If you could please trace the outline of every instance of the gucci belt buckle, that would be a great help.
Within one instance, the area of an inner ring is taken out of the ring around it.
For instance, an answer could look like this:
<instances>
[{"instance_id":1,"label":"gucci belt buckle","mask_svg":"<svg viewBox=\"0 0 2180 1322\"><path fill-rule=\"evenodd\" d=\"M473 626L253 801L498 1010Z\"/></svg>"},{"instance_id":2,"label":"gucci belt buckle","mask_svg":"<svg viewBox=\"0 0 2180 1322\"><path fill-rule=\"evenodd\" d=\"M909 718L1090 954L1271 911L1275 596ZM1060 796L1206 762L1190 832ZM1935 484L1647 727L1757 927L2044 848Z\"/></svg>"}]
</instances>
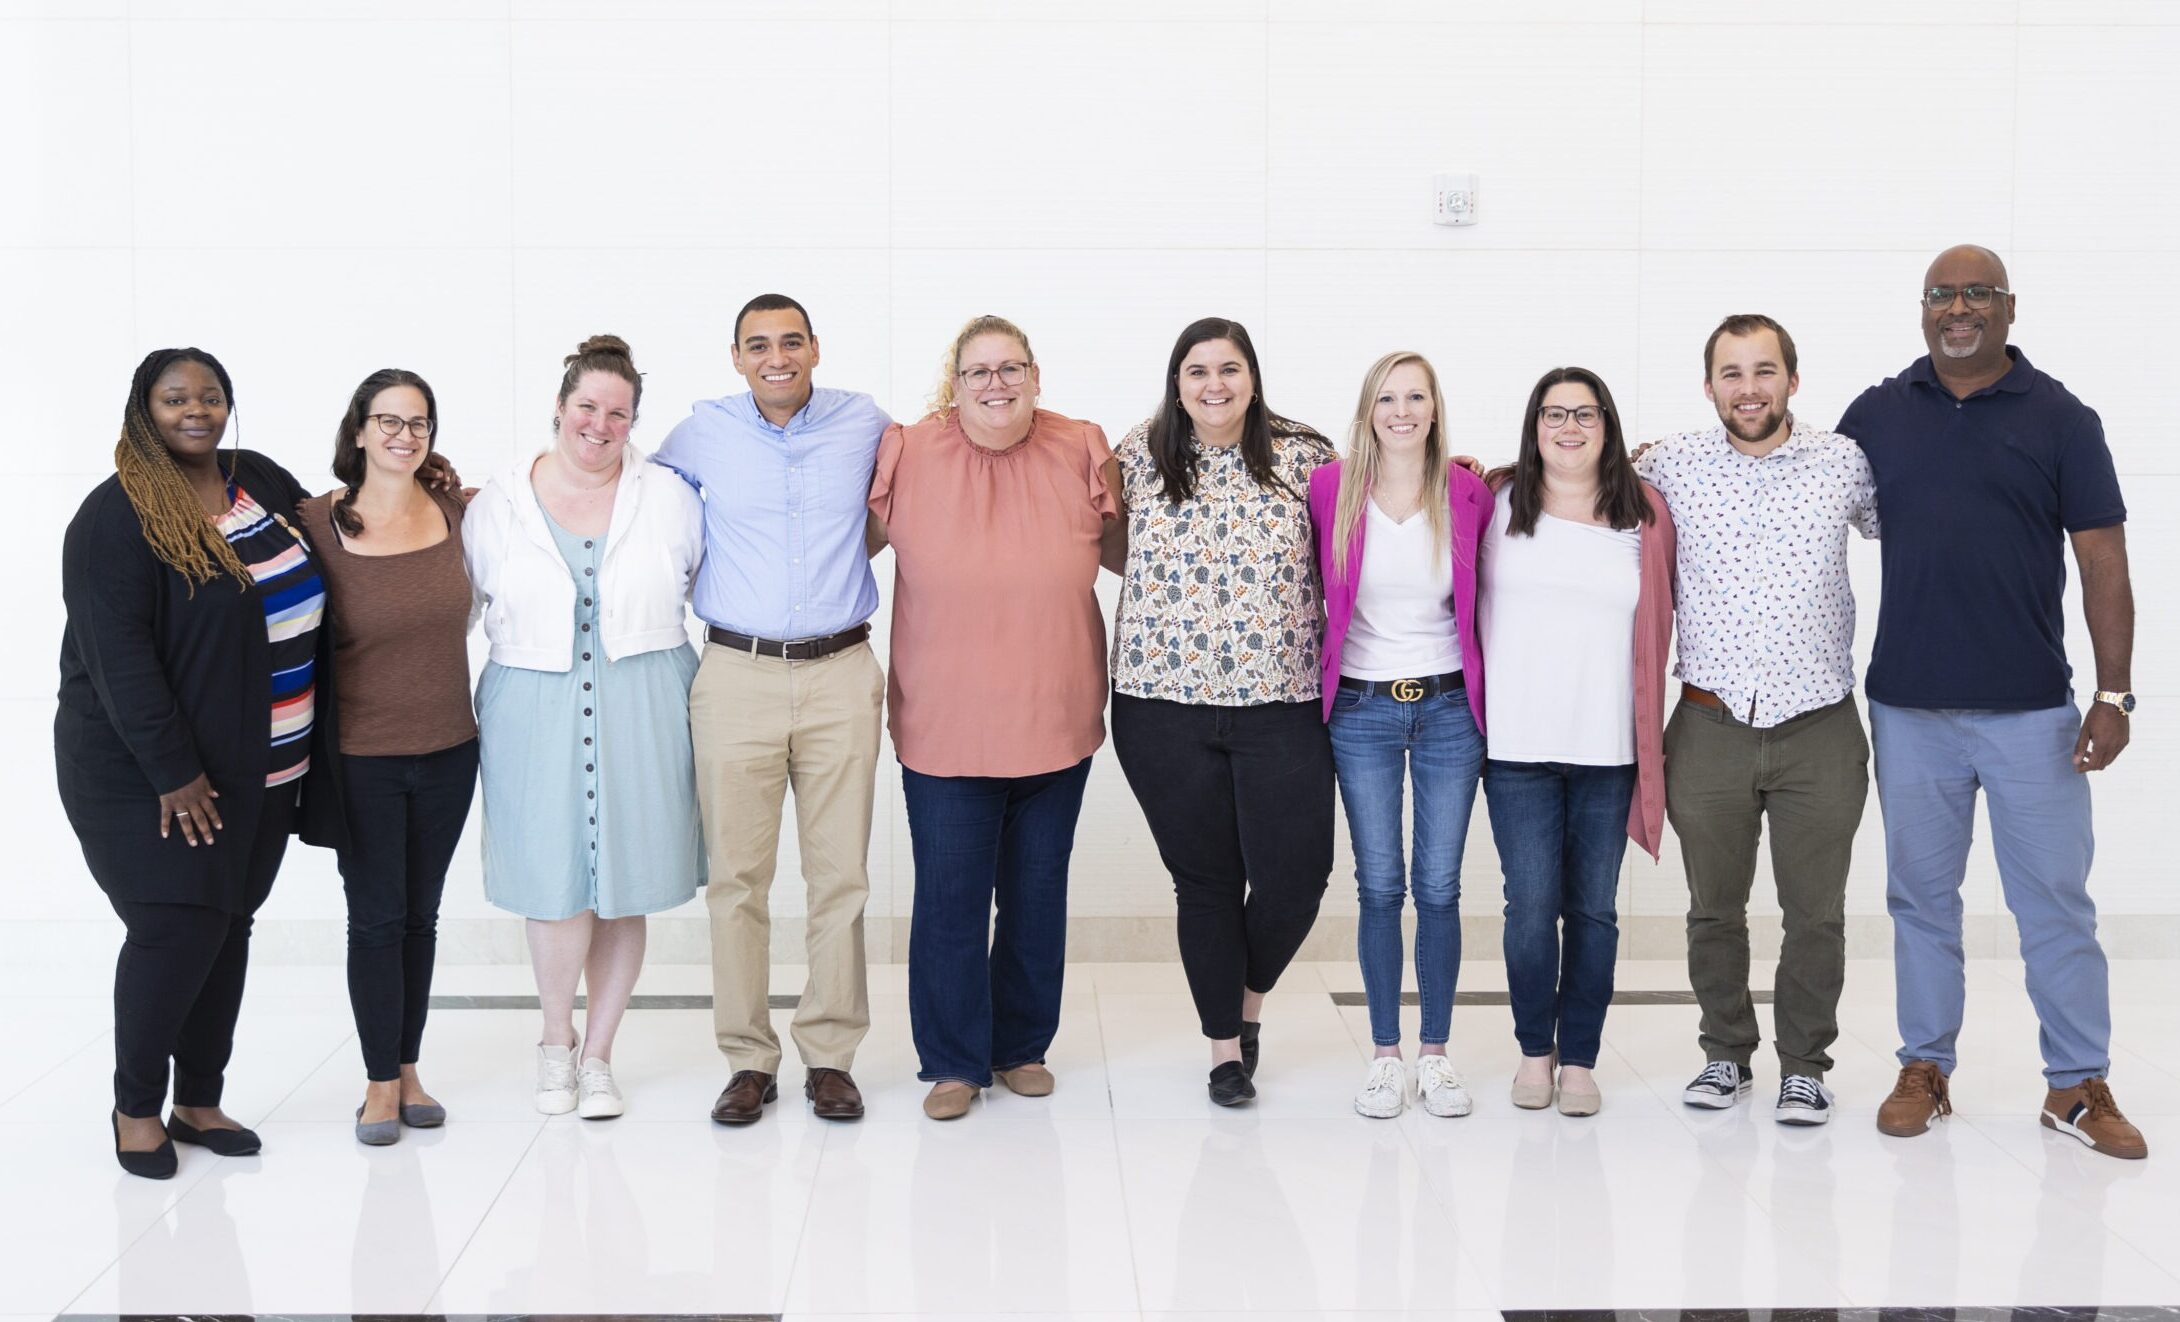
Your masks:
<instances>
[{"instance_id":1,"label":"gucci belt buckle","mask_svg":"<svg viewBox=\"0 0 2180 1322\"><path fill-rule=\"evenodd\" d=\"M1388 688L1389 696L1402 703L1414 702L1424 697L1425 687L1421 680L1410 678L1403 678L1391 682Z\"/></svg>"}]
</instances>

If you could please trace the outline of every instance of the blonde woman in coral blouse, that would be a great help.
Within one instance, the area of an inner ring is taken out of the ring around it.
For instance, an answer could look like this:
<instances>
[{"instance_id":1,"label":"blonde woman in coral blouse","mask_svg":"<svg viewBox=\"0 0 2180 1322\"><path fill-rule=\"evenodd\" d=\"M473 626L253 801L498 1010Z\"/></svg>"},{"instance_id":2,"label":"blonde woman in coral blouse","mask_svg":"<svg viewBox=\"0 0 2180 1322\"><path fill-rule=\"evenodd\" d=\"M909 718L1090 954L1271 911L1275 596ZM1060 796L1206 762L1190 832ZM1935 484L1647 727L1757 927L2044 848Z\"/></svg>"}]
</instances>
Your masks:
<instances>
[{"instance_id":1,"label":"blonde woman in coral blouse","mask_svg":"<svg viewBox=\"0 0 2180 1322\"><path fill-rule=\"evenodd\" d=\"M958 1119L996 1078L1017 1094L1042 1098L1056 1086L1044 1059L1058 1024L1063 976L1069 859L1091 758L1104 739L1105 633L1093 585L1109 547L1117 559L1120 518L1116 462L1100 427L1037 408L1040 374L1025 333L1001 317L969 321L948 348L930 413L916 424L888 426L881 441L870 498L872 548L891 542L896 556L887 711L910 820L915 882L909 966L911 1020L929 1118Z\"/></svg>"}]
</instances>

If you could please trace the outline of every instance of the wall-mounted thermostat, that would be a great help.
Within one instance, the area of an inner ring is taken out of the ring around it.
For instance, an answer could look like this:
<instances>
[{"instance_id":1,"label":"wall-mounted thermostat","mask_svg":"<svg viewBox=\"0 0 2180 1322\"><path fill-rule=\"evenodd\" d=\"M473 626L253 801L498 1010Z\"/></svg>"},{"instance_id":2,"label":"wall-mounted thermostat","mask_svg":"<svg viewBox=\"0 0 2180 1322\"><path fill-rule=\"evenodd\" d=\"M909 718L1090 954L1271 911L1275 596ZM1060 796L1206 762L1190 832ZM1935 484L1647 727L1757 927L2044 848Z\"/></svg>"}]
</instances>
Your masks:
<instances>
[{"instance_id":1,"label":"wall-mounted thermostat","mask_svg":"<svg viewBox=\"0 0 2180 1322\"><path fill-rule=\"evenodd\" d=\"M1433 175L1433 222L1438 225L1465 226L1478 223L1477 199L1478 177L1471 172Z\"/></svg>"}]
</instances>

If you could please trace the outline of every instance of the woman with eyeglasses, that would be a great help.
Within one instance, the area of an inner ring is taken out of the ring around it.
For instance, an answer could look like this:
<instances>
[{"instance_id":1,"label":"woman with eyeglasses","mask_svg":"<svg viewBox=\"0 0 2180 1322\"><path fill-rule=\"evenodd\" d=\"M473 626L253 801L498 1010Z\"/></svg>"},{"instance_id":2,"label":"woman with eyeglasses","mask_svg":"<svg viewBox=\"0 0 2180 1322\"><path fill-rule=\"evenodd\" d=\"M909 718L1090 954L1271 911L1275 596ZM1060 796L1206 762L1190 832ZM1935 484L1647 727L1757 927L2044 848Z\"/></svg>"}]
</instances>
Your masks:
<instances>
[{"instance_id":1,"label":"woman with eyeglasses","mask_svg":"<svg viewBox=\"0 0 2180 1322\"><path fill-rule=\"evenodd\" d=\"M1493 513L1493 495L1481 479L1449 461L1439 380L1420 354L1399 351L1382 357L1365 376L1344 458L1312 473L1309 500L1326 600L1321 699L1355 856L1359 899L1358 950L1375 1052L1354 1108L1369 1118L1397 1117L1411 1092L1401 1052L1402 907L1412 889L1416 908L1414 967L1422 1010L1414 1093L1428 1114L1449 1118L1469 1114L1472 1101L1447 1052L1462 939L1458 906L1463 853L1484 758L1484 671L1475 618L1478 539ZM1413 849L1404 859L1402 805L1413 782Z\"/></svg>"},{"instance_id":2,"label":"woman with eyeglasses","mask_svg":"<svg viewBox=\"0 0 2180 1322\"><path fill-rule=\"evenodd\" d=\"M438 912L445 879L473 800L480 751L469 695L467 646L472 594L463 559L461 498L428 484L420 472L435 453L436 403L431 387L414 372L383 368L359 383L336 428L331 471L345 485L303 502L299 509L326 578L336 690L319 714L319 754L331 774L303 795L303 838L336 849L348 907L347 982L367 1081L354 1133L366 1145L397 1142L403 1128L443 1125L445 1114L417 1073L434 966Z\"/></svg>"},{"instance_id":3,"label":"woman with eyeglasses","mask_svg":"<svg viewBox=\"0 0 2180 1322\"><path fill-rule=\"evenodd\" d=\"M1504 951L1516 1034L1523 1056L1510 1090L1515 1106L1586 1117L1599 1111L1602 1098L1594 1077L1617 954L1616 887L1628 837L1656 857L1663 825L1663 690L1672 619L1673 529L1663 499L1636 475L1624 447L1621 422L1604 381L1584 368L1548 371L1536 384L1523 417L1517 461L1491 475L1498 497L1480 554L1481 642L1490 684L1484 707L1490 738L1482 782L1506 888Z\"/></svg>"},{"instance_id":4,"label":"woman with eyeglasses","mask_svg":"<svg viewBox=\"0 0 2180 1322\"><path fill-rule=\"evenodd\" d=\"M294 822L299 781L308 773L323 595L318 565L293 520L304 490L284 468L256 452L218 448L232 418L234 394L226 368L202 349L154 351L135 369L114 454L116 474L90 492L66 530L60 561L66 617L54 734L59 798L93 877L127 929L115 971L113 1128L117 1161L129 1174L162 1180L177 1173L176 1141L226 1155L256 1153L261 1139L222 1110L223 1087L246 978L252 917L270 893ZM161 1121L171 1067L172 1112Z\"/></svg>"},{"instance_id":5,"label":"woman with eyeglasses","mask_svg":"<svg viewBox=\"0 0 2180 1322\"><path fill-rule=\"evenodd\" d=\"M687 700L698 662L687 631L687 599L702 553L701 500L687 483L631 443L643 385L624 340L601 334L566 356L554 406L551 446L494 477L471 503L464 525L464 558L481 607L491 658L476 688L484 811L484 874L487 899L523 917L542 1011L533 1105L541 1112L608 1120L626 1109L611 1067L613 1041L642 968L647 915L685 903L705 881ZM580 1043L572 1019L579 984L589 998Z\"/></svg>"},{"instance_id":6,"label":"woman with eyeglasses","mask_svg":"<svg viewBox=\"0 0 2180 1322\"><path fill-rule=\"evenodd\" d=\"M959 1119L995 1080L1024 1097L1046 1097L1056 1085L1044 1059L1058 1027L1064 968L1069 861L1091 759L1104 740L1105 634L1094 586L1106 547L1118 552L1117 472L1101 428L1038 407L1042 376L1023 330L1001 317L982 316L968 322L947 347L928 414L914 425L892 424L882 436L869 498L871 547L891 544L895 558L887 709L908 811L916 878L908 966L911 1022L930 1119Z\"/></svg>"},{"instance_id":7,"label":"woman with eyeglasses","mask_svg":"<svg viewBox=\"0 0 2180 1322\"><path fill-rule=\"evenodd\" d=\"M1207 1087L1212 1103L1233 1107L1254 1099L1263 1002L1315 923L1333 858L1333 761L1321 709L1320 637L1323 607L1307 500L1312 473L1335 456L1319 432L1272 412L1264 401L1257 355L1243 326L1209 317L1185 327L1171 351L1157 411L1123 438L1119 452L1126 531L1124 580L1114 626L1112 724L1115 751L1175 886L1179 950L1212 1062Z\"/></svg>"}]
</instances>

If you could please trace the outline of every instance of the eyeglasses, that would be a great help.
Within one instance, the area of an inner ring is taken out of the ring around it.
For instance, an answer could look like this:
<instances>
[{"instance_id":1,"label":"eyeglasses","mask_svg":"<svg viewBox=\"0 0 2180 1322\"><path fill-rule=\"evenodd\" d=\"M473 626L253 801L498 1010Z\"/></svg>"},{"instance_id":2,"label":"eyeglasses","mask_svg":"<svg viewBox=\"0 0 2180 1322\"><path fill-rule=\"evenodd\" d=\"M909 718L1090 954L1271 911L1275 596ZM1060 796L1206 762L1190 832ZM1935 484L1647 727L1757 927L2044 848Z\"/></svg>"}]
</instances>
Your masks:
<instances>
[{"instance_id":1,"label":"eyeglasses","mask_svg":"<svg viewBox=\"0 0 2180 1322\"><path fill-rule=\"evenodd\" d=\"M1600 425L1604 411L1603 406L1591 405L1571 409L1559 406L1544 406L1539 409L1537 416L1546 427L1553 428L1563 427L1570 418L1579 426L1585 429L1595 429Z\"/></svg>"},{"instance_id":2,"label":"eyeglasses","mask_svg":"<svg viewBox=\"0 0 2180 1322\"><path fill-rule=\"evenodd\" d=\"M962 383L970 389L979 390L989 385L995 377L1004 386L1018 386L1027 379L1030 365L1022 362L1006 362L995 369L982 367L971 368L959 373Z\"/></svg>"},{"instance_id":3,"label":"eyeglasses","mask_svg":"<svg viewBox=\"0 0 2180 1322\"><path fill-rule=\"evenodd\" d=\"M1921 300L1932 310L1942 310L1951 306L1957 295L1970 309L1982 310L1990 307L1996 295L2010 295L2012 290L1983 283L1963 286L1938 285L1924 289Z\"/></svg>"},{"instance_id":4,"label":"eyeglasses","mask_svg":"<svg viewBox=\"0 0 2180 1322\"><path fill-rule=\"evenodd\" d=\"M432 418L421 417L406 419L390 414L368 414L366 420L375 422L380 432L387 437L398 436L405 428L415 439L429 440L435 431L435 422Z\"/></svg>"}]
</instances>

